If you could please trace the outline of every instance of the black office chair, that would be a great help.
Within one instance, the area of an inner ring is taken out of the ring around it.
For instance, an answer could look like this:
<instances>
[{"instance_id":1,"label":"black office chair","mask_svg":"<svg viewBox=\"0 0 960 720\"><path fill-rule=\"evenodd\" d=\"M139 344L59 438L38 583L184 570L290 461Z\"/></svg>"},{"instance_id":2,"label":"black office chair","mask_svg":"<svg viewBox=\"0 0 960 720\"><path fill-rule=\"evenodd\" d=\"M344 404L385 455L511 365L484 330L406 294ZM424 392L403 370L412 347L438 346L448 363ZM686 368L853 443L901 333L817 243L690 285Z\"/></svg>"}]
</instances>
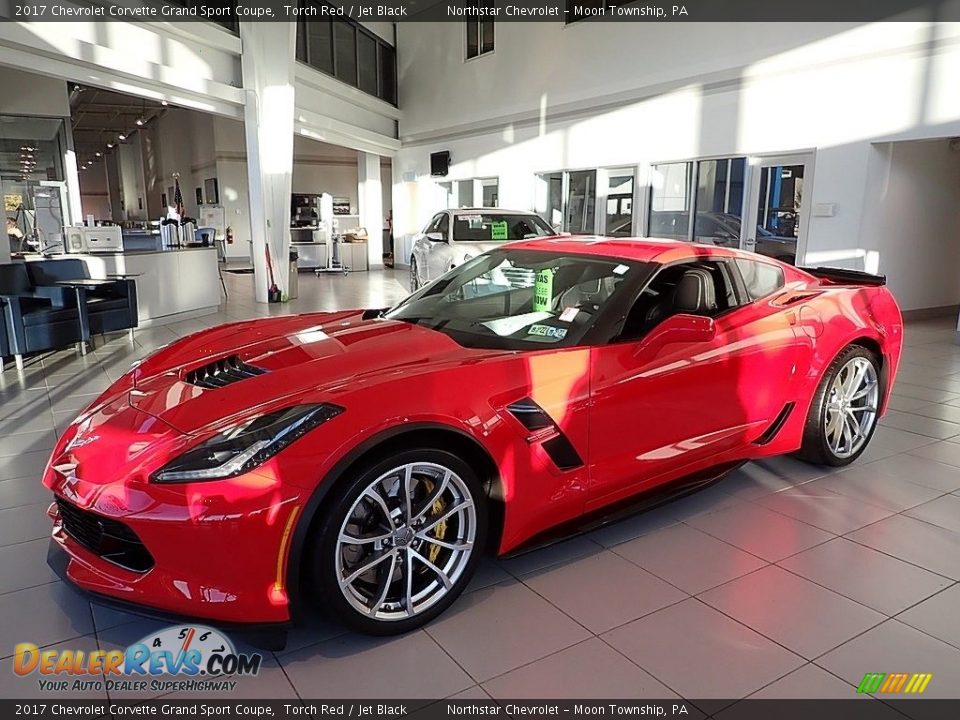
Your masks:
<instances>
[{"instance_id":1,"label":"black office chair","mask_svg":"<svg viewBox=\"0 0 960 720\"><path fill-rule=\"evenodd\" d=\"M69 295L65 288L56 287L46 288L32 286L24 263L0 265L0 299L5 326L6 354L13 354L18 369L23 369L23 355L55 349L82 341L81 313L86 311L84 307L70 306L67 299Z\"/></svg>"},{"instance_id":2,"label":"black office chair","mask_svg":"<svg viewBox=\"0 0 960 720\"><path fill-rule=\"evenodd\" d=\"M85 299L86 310L89 320L89 327L92 334L101 334L127 330L132 340L134 330L138 325L138 310L136 284L133 279L117 278L99 286L84 288L81 294ZM53 259L26 263L28 276L35 287L57 287L56 282L91 278L87 264L82 259ZM76 304L76 292L71 292L72 298L65 298L65 304L71 306Z\"/></svg>"}]
</instances>

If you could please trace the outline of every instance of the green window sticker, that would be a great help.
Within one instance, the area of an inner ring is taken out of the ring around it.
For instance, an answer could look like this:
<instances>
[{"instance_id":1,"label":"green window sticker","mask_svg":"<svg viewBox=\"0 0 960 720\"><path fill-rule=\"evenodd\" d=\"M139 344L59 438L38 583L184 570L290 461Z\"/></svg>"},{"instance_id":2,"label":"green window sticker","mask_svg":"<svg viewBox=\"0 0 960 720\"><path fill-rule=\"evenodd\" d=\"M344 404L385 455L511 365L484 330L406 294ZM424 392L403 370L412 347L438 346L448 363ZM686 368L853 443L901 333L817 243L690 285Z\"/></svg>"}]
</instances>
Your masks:
<instances>
[{"instance_id":1,"label":"green window sticker","mask_svg":"<svg viewBox=\"0 0 960 720\"><path fill-rule=\"evenodd\" d=\"M490 226L492 240L508 240L508 223L505 221L492 222Z\"/></svg>"},{"instance_id":2,"label":"green window sticker","mask_svg":"<svg viewBox=\"0 0 960 720\"><path fill-rule=\"evenodd\" d=\"M536 312L550 311L552 306L553 290L553 283L554 271L551 269L545 269L537 272L535 280L533 305L532 310Z\"/></svg>"}]
</instances>

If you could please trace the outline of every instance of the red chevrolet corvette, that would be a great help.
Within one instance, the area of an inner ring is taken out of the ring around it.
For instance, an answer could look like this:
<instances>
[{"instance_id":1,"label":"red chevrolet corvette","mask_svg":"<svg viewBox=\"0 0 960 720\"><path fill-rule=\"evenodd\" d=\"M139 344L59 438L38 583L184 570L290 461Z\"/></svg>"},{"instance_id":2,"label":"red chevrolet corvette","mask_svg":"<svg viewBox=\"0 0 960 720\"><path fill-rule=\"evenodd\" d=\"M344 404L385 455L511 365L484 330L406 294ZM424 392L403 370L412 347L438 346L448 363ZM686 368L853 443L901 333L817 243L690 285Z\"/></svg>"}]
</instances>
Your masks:
<instances>
[{"instance_id":1,"label":"red chevrolet corvette","mask_svg":"<svg viewBox=\"0 0 960 720\"><path fill-rule=\"evenodd\" d=\"M79 416L59 440L43 479L54 495L52 553L69 579L86 590L162 612L223 622L285 623L310 607L324 609L360 631L382 634L407 631L436 617L458 597L488 545L501 555L530 547L554 533L601 522L638 501L646 504L714 480L746 460L792 452L813 463L841 465L854 461L869 443L897 372L902 340L901 314L881 277L849 270L800 270L751 253L671 241L553 238L515 243L471 259L388 310L360 310L279 317L229 324L178 341L143 360Z\"/></svg>"}]
</instances>

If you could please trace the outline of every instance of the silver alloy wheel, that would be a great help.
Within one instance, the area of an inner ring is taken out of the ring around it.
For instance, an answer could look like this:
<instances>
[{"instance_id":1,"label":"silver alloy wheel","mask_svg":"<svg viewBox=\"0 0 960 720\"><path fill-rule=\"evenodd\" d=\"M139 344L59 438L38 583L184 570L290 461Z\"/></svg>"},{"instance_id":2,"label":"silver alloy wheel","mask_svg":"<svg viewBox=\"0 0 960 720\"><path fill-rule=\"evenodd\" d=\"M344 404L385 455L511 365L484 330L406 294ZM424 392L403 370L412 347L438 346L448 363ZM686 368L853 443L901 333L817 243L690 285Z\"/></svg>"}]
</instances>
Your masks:
<instances>
[{"instance_id":1,"label":"silver alloy wheel","mask_svg":"<svg viewBox=\"0 0 960 720\"><path fill-rule=\"evenodd\" d=\"M824 436L831 452L838 458L849 458L860 450L868 438L876 420L879 398L879 385L875 367L867 357L858 356L851 359L843 365L835 377L829 391L824 418Z\"/></svg>"},{"instance_id":2,"label":"silver alloy wheel","mask_svg":"<svg viewBox=\"0 0 960 720\"><path fill-rule=\"evenodd\" d=\"M422 613L443 598L456 583L468 565L472 554L477 528L476 508L467 484L453 471L436 463L414 462L393 468L368 485L353 504L340 528L336 548L335 567L341 592L352 607L368 617L386 621L403 620Z\"/></svg>"}]
</instances>

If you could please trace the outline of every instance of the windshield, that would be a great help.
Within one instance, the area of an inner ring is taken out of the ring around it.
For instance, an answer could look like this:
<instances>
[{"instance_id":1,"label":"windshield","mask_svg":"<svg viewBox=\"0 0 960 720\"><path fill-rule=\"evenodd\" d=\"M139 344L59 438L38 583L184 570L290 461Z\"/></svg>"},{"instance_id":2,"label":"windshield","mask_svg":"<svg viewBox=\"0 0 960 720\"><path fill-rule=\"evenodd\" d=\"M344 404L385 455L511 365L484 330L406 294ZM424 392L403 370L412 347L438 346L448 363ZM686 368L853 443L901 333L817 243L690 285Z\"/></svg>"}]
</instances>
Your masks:
<instances>
[{"instance_id":1,"label":"windshield","mask_svg":"<svg viewBox=\"0 0 960 720\"><path fill-rule=\"evenodd\" d=\"M386 314L386 318L419 324L449 335L458 342L470 347L516 349L533 349L548 346L570 346L578 344L611 302L625 292L622 288L640 281L647 275L648 265L630 261L554 252L503 249L490 252L472 259L410 296Z\"/></svg>"},{"instance_id":2,"label":"windshield","mask_svg":"<svg viewBox=\"0 0 960 720\"><path fill-rule=\"evenodd\" d=\"M508 241L550 236L557 234L541 219L534 214L498 213L459 213L454 215L453 240L463 242L485 242Z\"/></svg>"}]
</instances>

